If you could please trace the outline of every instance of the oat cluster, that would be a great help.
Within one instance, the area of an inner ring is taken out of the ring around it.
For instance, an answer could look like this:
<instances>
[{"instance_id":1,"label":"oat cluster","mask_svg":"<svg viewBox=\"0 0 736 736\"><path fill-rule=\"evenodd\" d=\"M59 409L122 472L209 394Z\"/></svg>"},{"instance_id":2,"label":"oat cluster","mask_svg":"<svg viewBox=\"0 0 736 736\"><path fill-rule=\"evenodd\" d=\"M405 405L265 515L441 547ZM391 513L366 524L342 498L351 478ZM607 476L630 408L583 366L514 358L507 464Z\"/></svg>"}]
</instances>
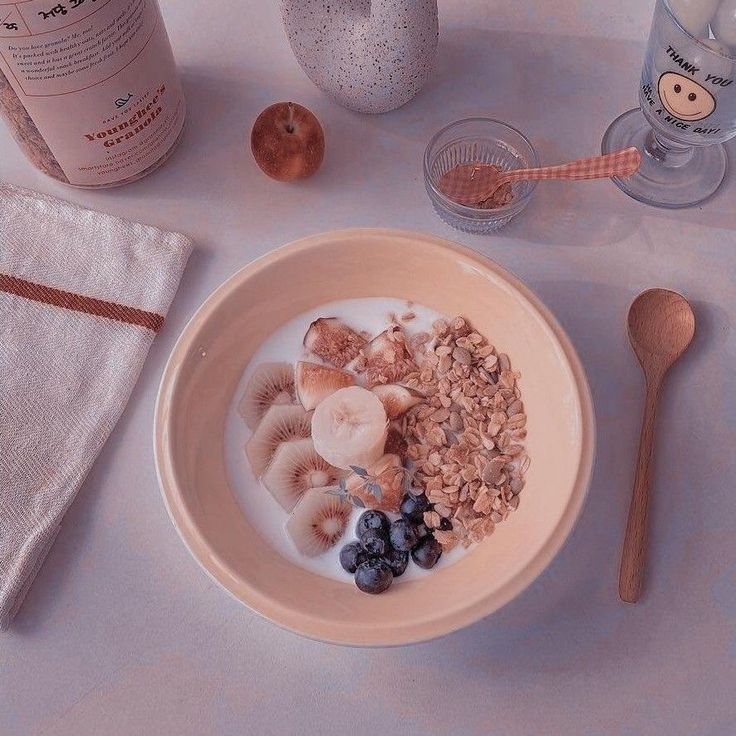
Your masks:
<instances>
[{"instance_id":1,"label":"oat cluster","mask_svg":"<svg viewBox=\"0 0 736 736\"><path fill-rule=\"evenodd\" d=\"M464 318L458 317L450 323L440 319L433 324L433 334L421 333L409 338L409 346L417 356L418 370L406 376L402 383L425 394L428 400L407 411L402 420L403 435L408 441L407 456L415 465L415 485L417 493L425 492L434 509L424 514L425 523L446 551L460 544L467 546L484 538L519 505L519 497L530 461L525 449L526 417L518 384L519 374L512 370L508 356L497 352Z\"/></svg>"}]
</instances>

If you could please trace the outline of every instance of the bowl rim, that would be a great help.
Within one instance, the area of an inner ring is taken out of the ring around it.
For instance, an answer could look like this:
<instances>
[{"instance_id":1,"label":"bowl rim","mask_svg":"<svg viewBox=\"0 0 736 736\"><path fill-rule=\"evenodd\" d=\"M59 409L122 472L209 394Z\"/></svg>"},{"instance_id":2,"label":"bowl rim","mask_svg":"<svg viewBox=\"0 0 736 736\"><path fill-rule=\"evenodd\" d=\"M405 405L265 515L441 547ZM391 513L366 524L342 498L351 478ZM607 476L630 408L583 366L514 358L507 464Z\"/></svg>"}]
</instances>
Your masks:
<instances>
[{"instance_id":1,"label":"bowl rim","mask_svg":"<svg viewBox=\"0 0 736 736\"><path fill-rule=\"evenodd\" d=\"M177 339L165 366L159 386L154 410L153 447L157 479L166 510L177 532L192 556L209 577L240 603L282 628L311 639L333 644L360 647L399 646L431 640L469 626L504 606L524 590L546 569L568 538L579 516L588 491L595 457L596 427L592 397L584 368L567 334L543 302L517 277L490 259L466 247L445 239L416 231L384 228L349 228L316 234L290 242L267 253L238 270L217 287L194 312ZM180 380L184 356L191 351L198 328L219 304L252 275L297 252L318 249L325 242L365 237L421 240L427 245L448 249L482 269L493 272L526 299L542 318L559 344L570 368L581 409L581 451L573 489L559 521L538 552L517 575L501 587L471 605L419 623L404 625L393 622L385 627L367 630L358 639L347 624L344 631L332 621L328 626L324 620L308 612L278 603L254 588L214 553L187 510L177 483L169 432L169 406Z\"/></svg>"},{"instance_id":2,"label":"bowl rim","mask_svg":"<svg viewBox=\"0 0 736 736\"><path fill-rule=\"evenodd\" d=\"M536 188L538 182L533 180L529 183L529 187L522 197L513 200L507 204L490 210L484 210L459 203L446 196L437 186L431 174L430 153L440 137L452 129L468 123L488 123L497 125L517 135L528 145L532 155L532 159L529 166L535 168L540 166L540 160L537 150L529 139L522 131L506 122L499 119L483 116L474 116L456 120L444 126L437 131L428 142L423 155L423 172L426 185L431 191L437 201L445 210L450 209L455 214L464 218L493 220L498 219L510 214L515 214L526 206L530 200ZM480 218L478 212L488 212L487 218Z\"/></svg>"}]
</instances>

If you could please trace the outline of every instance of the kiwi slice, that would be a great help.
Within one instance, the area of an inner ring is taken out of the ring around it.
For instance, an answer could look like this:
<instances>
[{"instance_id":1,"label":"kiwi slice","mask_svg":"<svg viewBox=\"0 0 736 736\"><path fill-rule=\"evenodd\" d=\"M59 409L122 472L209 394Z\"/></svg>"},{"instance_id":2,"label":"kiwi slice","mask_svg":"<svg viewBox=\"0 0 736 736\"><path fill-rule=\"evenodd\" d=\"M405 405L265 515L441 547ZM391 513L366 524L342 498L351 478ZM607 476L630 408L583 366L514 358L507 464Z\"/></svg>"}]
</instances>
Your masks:
<instances>
[{"instance_id":1,"label":"kiwi slice","mask_svg":"<svg viewBox=\"0 0 736 736\"><path fill-rule=\"evenodd\" d=\"M271 463L262 478L263 484L285 510L291 512L303 494L312 488L334 486L337 482L341 471L333 467L317 454L311 439L301 439L281 443L275 453Z\"/></svg>"},{"instance_id":2,"label":"kiwi slice","mask_svg":"<svg viewBox=\"0 0 736 736\"><path fill-rule=\"evenodd\" d=\"M295 402L294 372L292 366L287 363L265 363L258 366L250 380L237 409L249 428L255 429L271 406L278 405L291 404Z\"/></svg>"},{"instance_id":3,"label":"kiwi slice","mask_svg":"<svg viewBox=\"0 0 736 736\"><path fill-rule=\"evenodd\" d=\"M287 531L298 550L305 556L312 557L322 554L336 544L343 535L349 522L352 506L341 498L327 493L330 488L315 488L305 492L295 507L286 524Z\"/></svg>"},{"instance_id":4,"label":"kiwi slice","mask_svg":"<svg viewBox=\"0 0 736 736\"><path fill-rule=\"evenodd\" d=\"M245 449L255 475L260 476L266 471L276 450L281 443L309 437L311 432L311 415L298 405L292 404L285 405L275 404L268 409L252 436L246 445Z\"/></svg>"}]
</instances>

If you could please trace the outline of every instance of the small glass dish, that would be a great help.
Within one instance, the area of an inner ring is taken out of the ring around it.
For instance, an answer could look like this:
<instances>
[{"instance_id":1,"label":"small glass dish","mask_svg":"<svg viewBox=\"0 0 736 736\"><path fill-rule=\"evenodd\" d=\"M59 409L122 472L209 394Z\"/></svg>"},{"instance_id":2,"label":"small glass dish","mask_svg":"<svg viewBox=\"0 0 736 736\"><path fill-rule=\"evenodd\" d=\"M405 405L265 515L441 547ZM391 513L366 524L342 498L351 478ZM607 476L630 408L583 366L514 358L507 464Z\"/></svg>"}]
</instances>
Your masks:
<instances>
[{"instance_id":1,"label":"small glass dish","mask_svg":"<svg viewBox=\"0 0 736 736\"><path fill-rule=\"evenodd\" d=\"M442 128L430 141L425 151L423 166L426 190L438 215L448 224L457 229L474 234L488 234L496 231L505 225L526 207L536 186L534 181L517 182L512 185L513 199L509 204L493 209L482 209L460 204L445 196L438 188L440 179L447 171L460 164L485 163L494 164L505 170L540 166L538 156L529 140L517 129L500 121L489 118L476 117L456 121Z\"/></svg>"}]
</instances>

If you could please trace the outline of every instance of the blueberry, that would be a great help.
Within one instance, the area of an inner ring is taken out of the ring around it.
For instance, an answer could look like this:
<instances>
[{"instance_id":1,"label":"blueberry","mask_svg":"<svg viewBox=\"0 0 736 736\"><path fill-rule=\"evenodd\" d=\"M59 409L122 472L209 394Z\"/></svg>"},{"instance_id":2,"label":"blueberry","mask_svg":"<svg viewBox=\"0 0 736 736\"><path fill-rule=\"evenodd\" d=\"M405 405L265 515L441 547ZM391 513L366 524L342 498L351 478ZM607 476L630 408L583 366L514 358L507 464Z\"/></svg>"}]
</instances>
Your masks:
<instances>
[{"instance_id":1,"label":"blueberry","mask_svg":"<svg viewBox=\"0 0 736 736\"><path fill-rule=\"evenodd\" d=\"M449 519L443 518L441 518L439 529L445 531L449 531L453 529L452 524Z\"/></svg>"},{"instance_id":2,"label":"blueberry","mask_svg":"<svg viewBox=\"0 0 736 736\"><path fill-rule=\"evenodd\" d=\"M425 524L420 523L415 526L418 541L420 540L429 534L429 531Z\"/></svg>"},{"instance_id":3,"label":"blueberry","mask_svg":"<svg viewBox=\"0 0 736 736\"><path fill-rule=\"evenodd\" d=\"M361 563L358 567L355 576L355 583L360 590L367 593L378 594L388 589L393 581L393 574L389 565L386 561L376 558L372 558Z\"/></svg>"},{"instance_id":4,"label":"blueberry","mask_svg":"<svg viewBox=\"0 0 736 736\"><path fill-rule=\"evenodd\" d=\"M360 541L365 552L372 556L382 557L390 550L390 544L383 530L368 530L363 535Z\"/></svg>"},{"instance_id":5,"label":"blueberry","mask_svg":"<svg viewBox=\"0 0 736 736\"><path fill-rule=\"evenodd\" d=\"M398 577L403 574L408 565L409 557L409 552L392 549L385 555L384 559L388 564L392 571L394 577Z\"/></svg>"},{"instance_id":6,"label":"blueberry","mask_svg":"<svg viewBox=\"0 0 736 736\"><path fill-rule=\"evenodd\" d=\"M343 546L340 552L340 561L341 565L345 571L352 574L356 572L357 568L367 557L366 552L364 551L360 542L354 541Z\"/></svg>"},{"instance_id":7,"label":"blueberry","mask_svg":"<svg viewBox=\"0 0 736 736\"><path fill-rule=\"evenodd\" d=\"M391 545L396 549L402 551L409 551L416 545L419 540L415 526L408 520L404 518L400 518L391 523L389 535Z\"/></svg>"},{"instance_id":8,"label":"blueberry","mask_svg":"<svg viewBox=\"0 0 736 736\"><path fill-rule=\"evenodd\" d=\"M438 561L442 553L442 547L433 536L427 536L418 543L411 551L411 556L414 562L420 567L427 569L431 569Z\"/></svg>"},{"instance_id":9,"label":"blueberry","mask_svg":"<svg viewBox=\"0 0 736 736\"><path fill-rule=\"evenodd\" d=\"M388 539L389 521L385 514L379 511L373 510L363 512L358 520L356 527L356 535L362 541L364 537L369 531L382 533L385 538Z\"/></svg>"},{"instance_id":10,"label":"blueberry","mask_svg":"<svg viewBox=\"0 0 736 736\"><path fill-rule=\"evenodd\" d=\"M403 517L415 523L420 523L423 519L423 514L430 509L430 504L425 494L418 496L411 494L405 494L400 505L400 511Z\"/></svg>"}]
</instances>

